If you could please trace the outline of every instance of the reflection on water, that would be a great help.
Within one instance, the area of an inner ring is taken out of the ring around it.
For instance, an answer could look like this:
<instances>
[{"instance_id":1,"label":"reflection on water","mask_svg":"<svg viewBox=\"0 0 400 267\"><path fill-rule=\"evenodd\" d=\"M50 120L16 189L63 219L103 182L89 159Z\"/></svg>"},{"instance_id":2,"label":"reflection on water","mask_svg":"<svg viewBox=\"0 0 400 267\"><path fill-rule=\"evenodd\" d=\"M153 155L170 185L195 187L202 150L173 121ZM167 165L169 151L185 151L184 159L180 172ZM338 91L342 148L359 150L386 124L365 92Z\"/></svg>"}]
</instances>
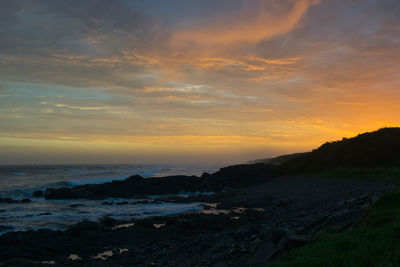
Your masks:
<instances>
[{"instance_id":1,"label":"reflection on water","mask_svg":"<svg viewBox=\"0 0 400 267\"><path fill-rule=\"evenodd\" d=\"M228 210L229 209L217 209L218 203L208 203L204 205L206 206L204 207L208 207L200 211L199 212L203 214L215 215L235 213L240 214L244 213L247 209L248 208L240 207L236 208ZM240 217L231 217L234 219L238 219Z\"/></svg>"},{"instance_id":2,"label":"reflection on water","mask_svg":"<svg viewBox=\"0 0 400 267\"><path fill-rule=\"evenodd\" d=\"M135 223L125 223L127 224L123 224L117 225L113 227L112 226L112 230L122 229L123 228L127 228L131 227L135 225Z\"/></svg>"},{"instance_id":3,"label":"reflection on water","mask_svg":"<svg viewBox=\"0 0 400 267\"><path fill-rule=\"evenodd\" d=\"M79 260L81 260L81 256L80 258L77 254L72 254L68 256L67 259L74 261Z\"/></svg>"},{"instance_id":4,"label":"reflection on water","mask_svg":"<svg viewBox=\"0 0 400 267\"><path fill-rule=\"evenodd\" d=\"M98 255L91 257L94 259L99 259L104 261L105 260L108 258L113 256L114 254L112 250L108 250L110 251L105 251L101 253L98 254Z\"/></svg>"},{"instance_id":5,"label":"reflection on water","mask_svg":"<svg viewBox=\"0 0 400 267\"><path fill-rule=\"evenodd\" d=\"M165 223L160 223L162 224L153 224L153 227L158 229L159 228L160 228L166 225Z\"/></svg>"},{"instance_id":6,"label":"reflection on water","mask_svg":"<svg viewBox=\"0 0 400 267\"><path fill-rule=\"evenodd\" d=\"M108 250L100 253L95 256L90 257L93 259L103 260L104 261L113 256L116 254L120 254L119 255L129 251L128 249L124 248L118 248L120 249L112 250Z\"/></svg>"}]
</instances>

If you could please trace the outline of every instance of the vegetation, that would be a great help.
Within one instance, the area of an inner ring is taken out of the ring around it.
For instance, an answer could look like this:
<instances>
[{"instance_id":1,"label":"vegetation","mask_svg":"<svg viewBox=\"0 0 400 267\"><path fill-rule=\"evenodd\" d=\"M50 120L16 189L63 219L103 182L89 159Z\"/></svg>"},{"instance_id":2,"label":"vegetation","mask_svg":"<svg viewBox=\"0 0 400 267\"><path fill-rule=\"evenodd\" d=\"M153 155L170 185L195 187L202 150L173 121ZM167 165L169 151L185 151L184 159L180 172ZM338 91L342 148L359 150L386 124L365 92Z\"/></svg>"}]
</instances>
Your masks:
<instances>
[{"instance_id":1,"label":"vegetation","mask_svg":"<svg viewBox=\"0 0 400 267\"><path fill-rule=\"evenodd\" d=\"M400 189L396 191L389 193L382 197L370 207L359 226L352 230L344 233L337 231L327 231L316 236L310 244L291 251L284 255L282 261L270 265L273 266L400 266Z\"/></svg>"},{"instance_id":2,"label":"vegetation","mask_svg":"<svg viewBox=\"0 0 400 267\"><path fill-rule=\"evenodd\" d=\"M339 227L319 234L307 245L290 251L283 255L281 261L269 266L400 266L400 189L399 187L392 192L387 193L372 205L368 209L357 227L347 232L341 232ZM285 173L304 173L322 175L322 176L364 179L380 179L400 181L400 128L385 128L371 133L361 134L356 137L328 143L309 153L283 163L280 169Z\"/></svg>"},{"instance_id":3,"label":"vegetation","mask_svg":"<svg viewBox=\"0 0 400 267\"><path fill-rule=\"evenodd\" d=\"M283 155L273 158L268 158L253 160L248 162L248 164L264 163L267 164L279 165L292 159L303 156L306 154L310 153L309 152L306 152L302 153L298 153Z\"/></svg>"},{"instance_id":4,"label":"vegetation","mask_svg":"<svg viewBox=\"0 0 400 267\"><path fill-rule=\"evenodd\" d=\"M280 170L285 173L294 173L317 172L341 168L365 168L388 167L400 166L400 128L384 128L374 132L361 134L352 138L344 138L339 141L325 143L320 147L310 152L286 161L280 166Z\"/></svg>"}]
</instances>

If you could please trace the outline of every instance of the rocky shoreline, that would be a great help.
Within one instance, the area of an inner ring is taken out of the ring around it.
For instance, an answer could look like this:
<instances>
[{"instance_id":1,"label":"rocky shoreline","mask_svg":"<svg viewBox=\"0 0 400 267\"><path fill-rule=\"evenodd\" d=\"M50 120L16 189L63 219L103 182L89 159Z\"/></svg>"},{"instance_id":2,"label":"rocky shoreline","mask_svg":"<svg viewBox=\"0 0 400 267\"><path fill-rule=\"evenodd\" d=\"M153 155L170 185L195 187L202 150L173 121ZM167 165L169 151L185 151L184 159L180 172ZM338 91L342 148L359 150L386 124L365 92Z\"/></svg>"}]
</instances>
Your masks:
<instances>
[{"instance_id":1,"label":"rocky shoreline","mask_svg":"<svg viewBox=\"0 0 400 267\"><path fill-rule=\"evenodd\" d=\"M238 165L222 168L214 174L203 173L202 177L194 176L187 176L181 175L177 176L157 177L144 178L139 175L134 175L122 181L114 181L102 184L92 184L82 185L71 188L63 188L55 189L49 188L44 192L38 191L34 193L34 196L45 196L46 199L104 199L112 197L119 198L125 198L142 197L154 195L173 194L178 194L182 192L220 192L227 188L239 188L246 187L262 183L268 179L275 176L276 167L268 164L256 164L252 165Z\"/></svg>"},{"instance_id":2,"label":"rocky shoreline","mask_svg":"<svg viewBox=\"0 0 400 267\"><path fill-rule=\"evenodd\" d=\"M315 233L333 226L346 230L355 226L368 206L386 192L395 188L392 182L291 176L279 177L271 174L269 167L258 165L251 179L243 179L252 167L244 167L223 169L217 174L202 176L210 181L212 177L222 183L226 180L235 181L235 177L242 177L242 181L212 188L209 182L202 181L203 187L197 191L214 189L215 194L186 197L175 197L162 196L148 201L181 203L194 202L208 203L203 211L163 217L155 217L130 221L119 221L106 217L98 222L82 222L64 231L52 231L46 230L6 233L0 237L0 266L43 266L43 264L81 266L263 266L267 263L276 260L286 250L305 244ZM75 192L85 192L90 199L96 196L87 192L101 192L104 197L117 192L106 189L115 188L115 183L85 186L69 191L57 191L65 194L74 192L74 197L83 197ZM134 186L132 181L118 183L121 189L131 182L131 190ZM53 191L44 193L46 197L55 196ZM182 186L177 184L170 187L175 189ZM122 209L126 203L119 203ZM135 181L143 178L133 177ZM160 181L151 181L156 184Z\"/></svg>"}]
</instances>

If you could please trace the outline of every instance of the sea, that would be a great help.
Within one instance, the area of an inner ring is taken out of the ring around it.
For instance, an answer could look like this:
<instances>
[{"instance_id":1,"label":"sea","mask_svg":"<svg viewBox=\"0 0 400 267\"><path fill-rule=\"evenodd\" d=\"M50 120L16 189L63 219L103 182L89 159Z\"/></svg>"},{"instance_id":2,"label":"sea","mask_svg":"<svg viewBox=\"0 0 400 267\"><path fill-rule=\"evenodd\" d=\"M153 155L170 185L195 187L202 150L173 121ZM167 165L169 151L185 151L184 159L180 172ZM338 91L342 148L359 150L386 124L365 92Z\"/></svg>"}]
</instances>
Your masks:
<instances>
[{"instance_id":1,"label":"sea","mask_svg":"<svg viewBox=\"0 0 400 267\"><path fill-rule=\"evenodd\" d=\"M87 200L83 199L69 200L48 200L31 197L34 191L49 188L71 187L84 184L95 184L109 182L113 180L123 180L132 175L138 174L144 177L159 177L171 175L200 175L204 172L212 173L218 170L220 166L212 165L176 165L122 164L106 165L56 165L0 166L0 198L11 198L17 200L21 200L25 198L30 198L31 202L27 203L0 203L0 235L10 231L23 231L43 229L62 230L83 220L96 221L106 216L116 219L127 220L152 216L162 216L193 211L199 211L203 209L205 203L165 203L143 204L143 200L159 197L151 195L147 198L125 199L111 198L103 200ZM104 205L104 201L112 203L125 201L129 204L121 205ZM187 196L193 194L201 194L197 192L191 193L181 192L180 196Z\"/></svg>"}]
</instances>

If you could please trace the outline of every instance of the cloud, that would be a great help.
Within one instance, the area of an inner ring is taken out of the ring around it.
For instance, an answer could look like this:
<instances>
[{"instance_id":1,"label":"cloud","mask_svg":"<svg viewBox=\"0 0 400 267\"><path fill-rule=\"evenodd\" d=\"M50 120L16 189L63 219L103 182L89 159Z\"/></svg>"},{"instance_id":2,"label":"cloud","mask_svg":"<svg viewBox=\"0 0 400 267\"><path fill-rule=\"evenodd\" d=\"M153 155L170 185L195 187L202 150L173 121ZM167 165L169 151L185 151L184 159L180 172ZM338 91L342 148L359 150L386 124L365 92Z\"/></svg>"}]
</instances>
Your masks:
<instances>
[{"instance_id":1,"label":"cloud","mask_svg":"<svg viewBox=\"0 0 400 267\"><path fill-rule=\"evenodd\" d=\"M201 44L213 46L218 45L224 45L242 43L257 43L263 40L287 33L293 29L300 21L309 8L320 3L320 0L305 0L289 1L273 1L259 0L254 4L251 0L245 8L237 13L220 15L204 25L194 26L188 29L183 29L175 33L172 38L176 42L185 42Z\"/></svg>"},{"instance_id":2,"label":"cloud","mask_svg":"<svg viewBox=\"0 0 400 267\"><path fill-rule=\"evenodd\" d=\"M79 1L73 0L69 1L63 0L59 1L43 0L34 1L17 0L13 1L5 0L2 4L2 10L6 10L6 15L2 17L3 21L0 25L0 45L3 53L12 54L31 54L43 56L56 52L63 52L72 55L110 55L110 53L117 53L126 47L139 46L144 39L152 39L154 26L149 17L133 8L128 8L123 0L111 1L99 0ZM116 38L119 42L111 42L111 38Z\"/></svg>"},{"instance_id":3,"label":"cloud","mask_svg":"<svg viewBox=\"0 0 400 267\"><path fill-rule=\"evenodd\" d=\"M63 108L73 109L84 110L103 110L107 108L105 107L94 107L78 106L74 106L63 104L51 103L43 101L39 103L43 105L52 105L56 107Z\"/></svg>"},{"instance_id":4,"label":"cloud","mask_svg":"<svg viewBox=\"0 0 400 267\"><path fill-rule=\"evenodd\" d=\"M399 85L400 35L399 2L394 0L368 1L248 0L161 1L157 0L139 1L53 1L47 0L29 1L15 0L2 3L0 22L0 94L14 97L0 97L0 125L6 136L27 136L53 138L58 136L112 141L118 139L152 144L158 140L170 144L181 135L186 138L181 147L225 137L233 142L275 142L281 145L299 143L318 145L320 141L397 123L400 110L395 100L400 97Z\"/></svg>"}]
</instances>

